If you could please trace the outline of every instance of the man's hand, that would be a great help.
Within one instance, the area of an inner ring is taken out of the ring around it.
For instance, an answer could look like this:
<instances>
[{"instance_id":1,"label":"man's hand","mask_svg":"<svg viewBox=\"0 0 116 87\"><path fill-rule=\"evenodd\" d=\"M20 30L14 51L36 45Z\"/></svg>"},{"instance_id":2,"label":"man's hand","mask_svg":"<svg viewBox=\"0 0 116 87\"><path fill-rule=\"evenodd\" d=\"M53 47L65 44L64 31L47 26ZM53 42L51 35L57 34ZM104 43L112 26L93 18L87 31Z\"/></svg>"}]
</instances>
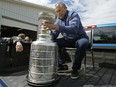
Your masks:
<instances>
[{"instance_id":1,"label":"man's hand","mask_svg":"<svg viewBox=\"0 0 116 87\"><path fill-rule=\"evenodd\" d=\"M55 30L59 30L59 26L47 21L44 21L42 24L42 25L44 28L45 29L50 29Z\"/></svg>"},{"instance_id":2,"label":"man's hand","mask_svg":"<svg viewBox=\"0 0 116 87\"><path fill-rule=\"evenodd\" d=\"M16 52L22 52L23 51L23 47L21 43L22 42L17 42L16 45Z\"/></svg>"}]
</instances>

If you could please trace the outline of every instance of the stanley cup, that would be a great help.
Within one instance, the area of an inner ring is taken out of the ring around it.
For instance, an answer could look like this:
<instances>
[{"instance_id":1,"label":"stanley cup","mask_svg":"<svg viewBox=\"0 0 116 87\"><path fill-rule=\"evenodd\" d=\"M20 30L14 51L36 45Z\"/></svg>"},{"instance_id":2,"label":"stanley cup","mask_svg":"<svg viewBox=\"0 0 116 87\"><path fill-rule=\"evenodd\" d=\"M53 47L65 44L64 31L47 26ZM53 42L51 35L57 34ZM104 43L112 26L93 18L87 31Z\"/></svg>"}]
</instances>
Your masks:
<instances>
[{"instance_id":1,"label":"stanley cup","mask_svg":"<svg viewBox=\"0 0 116 87\"><path fill-rule=\"evenodd\" d=\"M58 61L57 56L57 47L56 43L52 42L51 39L50 33L50 29L45 29L41 26L40 32L41 31L39 35L38 33L38 37L37 40L32 42L31 46L30 57L29 68L29 72L27 78L28 84L36 86L47 86L52 84L56 82L59 78L59 76L57 74ZM39 14L39 25L41 25L42 21L54 22L54 20L53 16L45 12L43 12Z\"/></svg>"}]
</instances>

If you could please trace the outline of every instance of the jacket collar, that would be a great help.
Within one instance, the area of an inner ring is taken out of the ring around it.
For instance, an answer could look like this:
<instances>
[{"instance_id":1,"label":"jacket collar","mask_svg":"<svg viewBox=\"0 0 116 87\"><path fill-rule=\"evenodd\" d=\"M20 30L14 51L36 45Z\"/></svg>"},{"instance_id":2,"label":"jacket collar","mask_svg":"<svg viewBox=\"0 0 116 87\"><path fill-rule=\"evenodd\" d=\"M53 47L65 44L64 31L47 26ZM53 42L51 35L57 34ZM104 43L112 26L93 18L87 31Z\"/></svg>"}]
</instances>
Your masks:
<instances>
[{"instance_id":1,"label":"jacket collar","mask_svg":"<svg viewBox=\"0 0 116 87\"><path fill-rule=\"evenodd\" d=\"M58 19L61 19L59 20L65 21L67 19L69 11L67 10L65 15L63 19L59 17Z\"/></svg>"}]
</instances>

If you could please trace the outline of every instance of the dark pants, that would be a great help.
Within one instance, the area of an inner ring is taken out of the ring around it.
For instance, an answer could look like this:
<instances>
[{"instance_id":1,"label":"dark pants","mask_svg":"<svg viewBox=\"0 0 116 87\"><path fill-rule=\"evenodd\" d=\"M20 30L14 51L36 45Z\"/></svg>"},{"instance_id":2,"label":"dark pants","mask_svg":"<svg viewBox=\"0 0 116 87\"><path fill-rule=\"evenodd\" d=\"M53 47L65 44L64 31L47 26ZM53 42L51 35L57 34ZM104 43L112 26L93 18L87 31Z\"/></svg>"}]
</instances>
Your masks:
<instances>
[{"instance_id":1,"label":"dark pants","mask_svg":"<svg viewBox=\"0 0 116 87\"><path fill-rule=\"evenodd\" d=\"M60 38L53 41L56 42L58 46L58 64L63 64L64 63L63 52L63 48L66 47L72 47L77 48L75 54L75 56L72 68L74 70L79 70L81 67L81 63L83 58L84 58L86 51L87 45L88 47L89 40L85 38L83 38L76 40L68 41L63 38Z\"/></svg>"}]
</instances>

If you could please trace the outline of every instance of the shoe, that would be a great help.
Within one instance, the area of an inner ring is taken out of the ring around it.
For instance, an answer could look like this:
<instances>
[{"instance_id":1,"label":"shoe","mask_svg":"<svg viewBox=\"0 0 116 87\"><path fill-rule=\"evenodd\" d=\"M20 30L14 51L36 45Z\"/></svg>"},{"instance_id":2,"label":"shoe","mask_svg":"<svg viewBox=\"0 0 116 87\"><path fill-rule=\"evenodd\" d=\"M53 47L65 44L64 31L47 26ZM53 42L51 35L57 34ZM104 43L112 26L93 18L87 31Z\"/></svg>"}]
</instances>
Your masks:
<instances>
[{"instance_id":1,"label":"shoe","mask_svg":"<svg viewBox=\"0 0 116 87\"><path fill-rule=\"evenodd\" d=\"M68 70L68 66L66 65L59 64L58 68L59 66L58 70Z\"/></svg>"},{"instance_id":2,"label":"shoe","mask_svg":"<svg viewBox=\"0 0 116 87\"><path fill-rule=\"evenodd\" d=\"M72 71L71 76L72 79L76 79L80 77L79 76L78 70L76 71Z\"/></svg>"}]
</instances>

